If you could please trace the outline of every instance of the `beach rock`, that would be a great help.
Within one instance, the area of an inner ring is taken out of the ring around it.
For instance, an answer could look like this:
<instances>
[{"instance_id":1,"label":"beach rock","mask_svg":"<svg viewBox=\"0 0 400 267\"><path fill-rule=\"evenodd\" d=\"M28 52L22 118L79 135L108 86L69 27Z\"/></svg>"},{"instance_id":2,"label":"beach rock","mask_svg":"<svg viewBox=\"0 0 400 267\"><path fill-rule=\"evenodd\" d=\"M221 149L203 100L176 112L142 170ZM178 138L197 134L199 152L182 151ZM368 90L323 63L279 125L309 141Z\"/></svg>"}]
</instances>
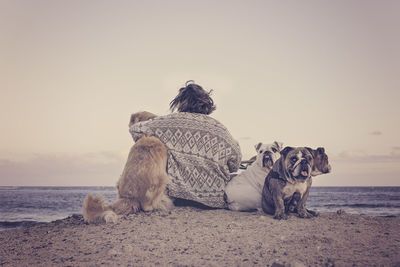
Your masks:
<instances>
[{"instance_id":1,"label":"beach rock","mask_svg":"<svg viewBox=\"0 0 400 267\"><path fill-rule=\"evenodd\" d=\"M110 249L107 254L110 256L117 256L123 254L115 249Z\"/></svg>"},{"instance_id":2,"label":"beach rock","mask_svg":"<svg viewBox=\"0 0 400 267\"><path fill-rule=\"evenodd\" d=\"M341 210L337 210L336 212L339 216L340 215L346 214L345 210L339 209Z\"/></svg>"},{"instance_id":3,"label":"beach rock","mask_svg":"<svg viewBox=\"0 0 400 267\"><path fill-rule=\"evenodd\" d=\"M279 262L275 262L270 266L273 267L288 267L284 265L286 264L277 263Z\"/></svg>"}]
</instances>

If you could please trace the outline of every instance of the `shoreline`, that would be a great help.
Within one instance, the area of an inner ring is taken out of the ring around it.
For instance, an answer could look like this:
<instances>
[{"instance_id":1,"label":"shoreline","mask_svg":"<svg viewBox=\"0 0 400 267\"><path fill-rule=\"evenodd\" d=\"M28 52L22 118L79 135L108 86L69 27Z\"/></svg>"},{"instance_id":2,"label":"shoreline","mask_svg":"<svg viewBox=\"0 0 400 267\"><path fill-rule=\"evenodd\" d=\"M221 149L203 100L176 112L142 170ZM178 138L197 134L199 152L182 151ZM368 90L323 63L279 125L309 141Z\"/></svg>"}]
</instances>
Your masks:
<instances>
[{"instance_id":1,"label":"shoreline","mask_svg":"<svg viewBox=\"0 0 400 267\"><path fill-rule=\"evenodd\" d=\"M169 212L139 213L120 218L116 224L86 224L79 214L64 219L23 228L0 231L0 266L39 265L53 266L76 265L83 266L92 265L123 265L146 266L150 265L195 266L252 266L256 265L263 266L311 266L371 266L375 265L392 266L400 266L400 217L375 217L350 214L345 212L323 213L318 217L310 219L303 219L291 215L287 221L278 221L262 212L236 212L218 209L201 209L194 207L177 207Z\"/></svg>"},{"instance_id":2,"label":"shoreline","mask_svg":"<svg viewBox=\"0 0 400 267\"><path fill-rule=\"evenodd\" d=\"M74 213L62 218L50 221L33 221L29 220L23 221L0 221L0 232L4 231L29 228L34 226L53 223L57 221L67 220L71 217L76 217L74 218L82 217L82 213ZM351 215L356 215L369 217L386 218L393 218L400 217L400 215L388 214L390 215L380 215L366 214L362 214L355 212L351 212L345 209L340 209L335 211L320 211L317 209L309 208L315 210L319 213L345 213ZM191 206L196 207L196 204L193 204L194 202L187 201L177 205L174 207ZM205 206L201 209L212 209ZM269 216L266 213L265 216Z\"/></svg>"},{"instance_id":3,"label":"shoreline","mask_svg":"<svg viewBox=\"0 0 400 267\"><path fill-rule=\"evenodd\" d=\"M60 221L70 219L71 217L76 218L81 218L83 214L80 214L76 213L63 218L52 221L0 221L0 232L3 231L15 230L20 229L25 229L33 227L39 225L44 225L53 223L57 221ZM372 215L364 214L352 213L345 210L339 210L336 212L343 212L350 215L356 215L368 217L385 218L393 218L400 217L399 215ZM317 211L320 213L335 213L333 212L321 212ZM269 214L265 214L266 217Z\"/></svg>"}]
</instances>

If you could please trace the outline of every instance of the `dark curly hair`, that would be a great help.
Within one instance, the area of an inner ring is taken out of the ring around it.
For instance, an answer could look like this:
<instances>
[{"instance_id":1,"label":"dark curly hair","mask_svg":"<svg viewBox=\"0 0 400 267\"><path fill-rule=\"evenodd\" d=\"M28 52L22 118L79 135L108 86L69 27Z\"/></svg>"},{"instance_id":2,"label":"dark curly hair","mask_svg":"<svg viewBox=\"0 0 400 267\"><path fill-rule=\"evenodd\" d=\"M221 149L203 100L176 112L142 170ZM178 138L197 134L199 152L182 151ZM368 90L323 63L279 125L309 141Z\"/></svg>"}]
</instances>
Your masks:
<instances>
[{"instance_id":1,"label":"dark curly hair","mask_svg":"<svg viewBox=\"0 0 400 267\"><path fill-rule=\"evenodd\" d=\"M170 110L173 111L176 109L180 112L184 112L199 113L208 115L212 113L216 108L212 99L210 96L212 89L208 92L204 90L201 86L194 83L195 82L191 80L186 82L186 86L179 89L179 93L170 103Z\"/></svg>"}]
</instances>

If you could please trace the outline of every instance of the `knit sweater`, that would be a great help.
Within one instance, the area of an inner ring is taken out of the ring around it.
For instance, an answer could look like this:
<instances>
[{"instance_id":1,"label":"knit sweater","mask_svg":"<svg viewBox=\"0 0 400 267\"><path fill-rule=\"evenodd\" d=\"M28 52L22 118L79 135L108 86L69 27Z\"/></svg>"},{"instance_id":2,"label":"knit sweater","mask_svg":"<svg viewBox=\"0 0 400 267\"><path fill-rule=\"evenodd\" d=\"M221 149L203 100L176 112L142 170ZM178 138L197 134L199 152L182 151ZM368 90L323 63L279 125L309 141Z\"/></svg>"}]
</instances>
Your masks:
<instances>
[{"instance_id":1,"label":"knit sweater","mask_svg":"<svg viewBox=\"0 0 400 267\"><path fill-rule=\"evenodd\" d=\"M170 180L167 187L167 194L172 197L185 199L195 201L211 207L220 208L226 208L227 206L224 200L224 190L225 186L230 180L230 172L234 172L238 170L241 160L241 154L239 145L230 134L226 127L216 120L204 114L179 112L164 116L160 116L148 121L140 122L131 126L129 130L135 142L143 135L153 135L159 138L166 146L168 151L167 170Z\"/></svg>"}]
</instances>

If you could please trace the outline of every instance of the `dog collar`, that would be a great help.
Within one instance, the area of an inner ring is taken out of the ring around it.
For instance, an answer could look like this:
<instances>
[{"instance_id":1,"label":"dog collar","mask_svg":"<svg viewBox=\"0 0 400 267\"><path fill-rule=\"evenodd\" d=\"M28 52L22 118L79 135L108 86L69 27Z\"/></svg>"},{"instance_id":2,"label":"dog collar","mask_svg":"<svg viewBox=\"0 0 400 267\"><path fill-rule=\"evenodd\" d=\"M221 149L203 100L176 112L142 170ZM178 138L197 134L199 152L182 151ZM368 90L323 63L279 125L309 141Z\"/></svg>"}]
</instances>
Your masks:
<instances>
[{"instance_id":1,"label":"dog collar","mask_svg":"<svg viewBox=\"0 0 400 267\"><path fill-rule=\"evenodd\" d=\"M275 179L282 180L286 182L286 180L280 177L278 172L271 170L270 174L270 178Z\"/></svg>"},{"instance_id":2,"label":"dog collar","mask_svg":"<svg viewBox=\"0 0 400 267\"><path fill-rule=\"evenodd\" d=\"M288 180L281 177L280 176L278 172L271 170L270 173L270 177L271 179L275 179L283 181L283 182L293 184L293 183Z\"/></svg>"}]
</instances>

